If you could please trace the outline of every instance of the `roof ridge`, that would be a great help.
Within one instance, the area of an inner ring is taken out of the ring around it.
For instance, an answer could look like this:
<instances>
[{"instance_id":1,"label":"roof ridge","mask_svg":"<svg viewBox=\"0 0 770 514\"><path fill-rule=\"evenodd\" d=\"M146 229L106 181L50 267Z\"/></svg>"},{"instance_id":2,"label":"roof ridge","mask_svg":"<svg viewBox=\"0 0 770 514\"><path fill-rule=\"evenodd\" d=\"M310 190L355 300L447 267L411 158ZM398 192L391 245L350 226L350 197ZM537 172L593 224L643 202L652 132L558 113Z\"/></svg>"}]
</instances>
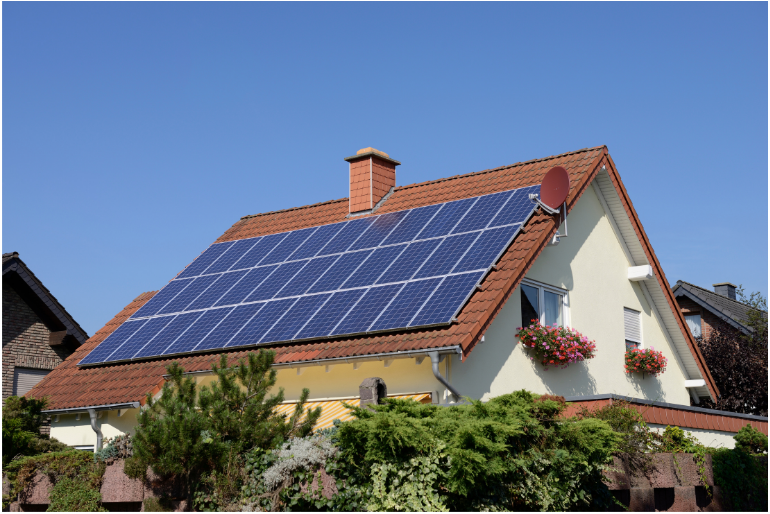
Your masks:
<instances>
[{"instance_id":1,"label":"roof ridge","mask_svg":"<svg viewBox=\"0 0 770 514\"><path fill-rule=\"evenodd\" d=\"M585 148L556 155L526 161L522 161L500 167L462 174L429 181L398 186L394 188L394 192L407 189L468 177L474 175L484 174L538 162L546 161L580 153L587 152L607 147L605 145L595 147ZM281 213L289 212L302 209L306 209L339 202L348 201L348 197L332 200L290 208L262 213L247 215L240 218L241 220Z\"/></svg>"},{"instance_id":2,"label":"roof ridge","mask_svg":"<svg viewBox=\"0 0 770 514\"><path fill-rule=\"evenodd\" d=\"M349 197L345 197L340 199L332 200L296 207L256 214L246 215L239 219L242 220L257 217L266 216L271 214L275 214L288 212L296 210L304 209L321 206L323 205L347 201Z\"/></svg>"},{"instance_id":3,"label":"roof ridge","mask_svg":"<svg viewBox=\"0 0 770 514\"><path fill-rule=\"evenodd\" d=\"M463 174L446 177L434 180L400 186L396 187L394 192L401 190L453 180L467 177L477 175L499 171L510 168L522 166L538 162L546 161L599 149L607 145L602 145L596 147L586 148L547 157L518 162L489 169Z\"/></svg>"},{"instance_id":4,"label":"roof ridge","mask_svg":"<svg viewBox=\"0 0 770 514\"><path fill-rule=\"evenodd\" d=\"M727 297L716 292L686 281L678 280L677 283L685 284L696 288L700 290L717 296L721 299L736 303L740 305L748 308L757 310L761 312L766 312L738 300Z\"/></svg>"}]
</instances>

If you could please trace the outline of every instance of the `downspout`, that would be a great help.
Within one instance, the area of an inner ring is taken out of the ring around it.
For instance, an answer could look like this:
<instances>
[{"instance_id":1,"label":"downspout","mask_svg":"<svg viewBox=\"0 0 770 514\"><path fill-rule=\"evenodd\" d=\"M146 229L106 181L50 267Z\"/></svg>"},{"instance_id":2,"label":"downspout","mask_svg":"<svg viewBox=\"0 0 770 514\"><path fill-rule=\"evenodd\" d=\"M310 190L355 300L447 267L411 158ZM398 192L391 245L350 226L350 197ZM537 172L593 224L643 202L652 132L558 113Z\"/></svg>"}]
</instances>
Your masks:
<instances>
[{"instance_id":1,"label":"downspout","mask_svg":"<svg viewBox=\"0 0 770 514\"><path fill-rule=\"evenodd\" d=\"M460 400L461 396L459 392L452 386L449 383L439 372L439 365L440 359L439 355L437 351L427 352L431 359L433 373L436 379L444 385L451 393L453 397L456 402Z\"/></svg>"},{"instance_id":2,"label":"downspout","mask_svg":"<svg viewBox=\"0 0 770 514\"><path fill-rule=\"evenodd\" d=\"M97 436L97 440L95 448L95 452L101 450L102 446L103 436L101 431L97 424L97 413L95 409L87 409L90 417L91 428L93 429Z\"/></svg>"}]
</instances>

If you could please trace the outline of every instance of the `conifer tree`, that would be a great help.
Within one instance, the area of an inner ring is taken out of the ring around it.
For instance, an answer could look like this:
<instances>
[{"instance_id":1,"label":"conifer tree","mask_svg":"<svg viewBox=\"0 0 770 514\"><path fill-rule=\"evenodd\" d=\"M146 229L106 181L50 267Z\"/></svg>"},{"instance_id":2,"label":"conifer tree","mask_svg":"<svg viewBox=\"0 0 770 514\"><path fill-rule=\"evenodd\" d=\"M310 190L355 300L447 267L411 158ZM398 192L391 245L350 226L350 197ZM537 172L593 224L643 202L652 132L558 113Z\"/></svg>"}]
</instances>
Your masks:
<instances>
[{"instance_id":1,"label":"conifer tree","mask_svg":"<svg viewBox=\"0 0 770 514\"><path fill-rule=\"evenodd\" d=\"M275 384L277 373L271 368L275 355L274 351L261 351L257 353L249 353L246 360L241 359L235 366L229 367L226 354L221 356L219 365L211 366L216 378L212 384L198 389L194 379L185 375L181 366L175 361L166 368L170 379L164 384L161 397L155 400L148 393L146 406L138 415L138 424L134 438L134 455L143 466L148 465L160 476L177 476L185 485L187 498L190 503L196 486L204 474L222 469L230 459L256 447L265 449L274 448L290 437L308 435L321 413L320 407L311 411L301 420L309 390L305 388L288 423L284 415L275 413L275 407L285 399L282 387L276 395L267 395Z\"/></svg>"}]
</instances>

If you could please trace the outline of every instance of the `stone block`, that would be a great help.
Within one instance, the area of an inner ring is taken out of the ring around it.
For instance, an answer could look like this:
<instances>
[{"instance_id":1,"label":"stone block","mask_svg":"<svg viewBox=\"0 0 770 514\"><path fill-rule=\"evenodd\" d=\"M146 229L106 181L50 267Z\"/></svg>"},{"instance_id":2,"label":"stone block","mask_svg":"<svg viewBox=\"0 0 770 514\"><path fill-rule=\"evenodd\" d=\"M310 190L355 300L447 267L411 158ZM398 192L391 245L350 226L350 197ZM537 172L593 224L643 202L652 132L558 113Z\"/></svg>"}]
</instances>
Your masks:
<instances>
[{"instance_id":1,"label":"stone block","mask_svg":"<svg viewBox=\"0 0 770 514\"><path fill-rule=\"evenodd\" d=\"M674 488L674 500L673 504L669 510L677 512L696 512L699 510L696 502L696 492L694 486L683 486Z\"/></svg>"},{"instance_id":2,"label":"stone block","mask_svg":"<svg viewBox=\"0 0 770 514\"><path fill-rule=\"evenodd\" d=\"M105 472L101 488L102 502L118 503L127 502L141 502L144 497L144 485L141 480L128 478L124 472L124 460L120 459L107 466Z\"/></svg>"},{"instance_id":3,"label":"stone block","mask_svg":"<svg viewBox=\"0 0 770 514\"><path fill-rule=\"evenodd\" d=\"M172 500L184 499L186 495L183 485L180 480L173 478L164 478L157 475L148 467L147 476L144 485L144 498L152 497L161 498L166 498Z\"/></svg>"},{"instance_id":4,"label":"stone block","mask_svg":"<svg viewBox=\"0 0 770 514\"><path fill-rule=\"evenodd\" d=\"M629 505L628 507L629 511L640 512L655 512L655 506L654 489L648 487L646 488L632 488L629 489Z\"/></svg>"},{"instance_id":5,"label":"stone block","mask_svg":"<svg viewBox=\"0 0 770 514\"><path fill-rule=\"evenodd\" d=\"M48 476L48 475L37 472L35 476L30 483L20 495L19 499L21 504L38 505L44 505L49 504L49 494L53 486L53 485Z\"/></svg>"},{"instance_id":6,"label":"stone block","mask_svg":"<svg viewBox=\"0 0 770 514\"><path fill-rule=\"evenodd\" d=\"M703 485L703 477L698 469L698 465L693 454L674 454L672 457L677 460L672 463L680 486L699 486ZM710 486L714 486L713 476L713 472L711 464L711 455L705 455L705 482Z\"/></svg>"}]
</instances>

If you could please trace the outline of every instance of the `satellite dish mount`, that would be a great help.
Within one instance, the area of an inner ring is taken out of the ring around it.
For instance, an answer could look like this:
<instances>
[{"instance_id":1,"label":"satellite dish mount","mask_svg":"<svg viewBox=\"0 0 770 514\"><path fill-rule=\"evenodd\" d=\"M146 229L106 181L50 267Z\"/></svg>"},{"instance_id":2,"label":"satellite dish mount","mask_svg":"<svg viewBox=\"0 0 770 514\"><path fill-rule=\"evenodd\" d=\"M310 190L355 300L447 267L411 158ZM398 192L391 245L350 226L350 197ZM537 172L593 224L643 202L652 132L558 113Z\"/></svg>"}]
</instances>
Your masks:
<instances>
[{"instance_id":1,"label":"satellite dish mount","mask_svg":"<svg viewBox=\"0 0 770 514\"><path fill-rule=\"evenodd\" d=\"M555 245L559 243L561 237L567 237L566 210L566 199L570 189L570 180L567 172L562 166L557 166L550 169L546 174L541 184L540 190L540 194L530 194L530 199L539 205L543 211L551 215L560 214L565 228L565 234L555 233L553 240L548 244Z\"/></svg>"}]
</instances>

